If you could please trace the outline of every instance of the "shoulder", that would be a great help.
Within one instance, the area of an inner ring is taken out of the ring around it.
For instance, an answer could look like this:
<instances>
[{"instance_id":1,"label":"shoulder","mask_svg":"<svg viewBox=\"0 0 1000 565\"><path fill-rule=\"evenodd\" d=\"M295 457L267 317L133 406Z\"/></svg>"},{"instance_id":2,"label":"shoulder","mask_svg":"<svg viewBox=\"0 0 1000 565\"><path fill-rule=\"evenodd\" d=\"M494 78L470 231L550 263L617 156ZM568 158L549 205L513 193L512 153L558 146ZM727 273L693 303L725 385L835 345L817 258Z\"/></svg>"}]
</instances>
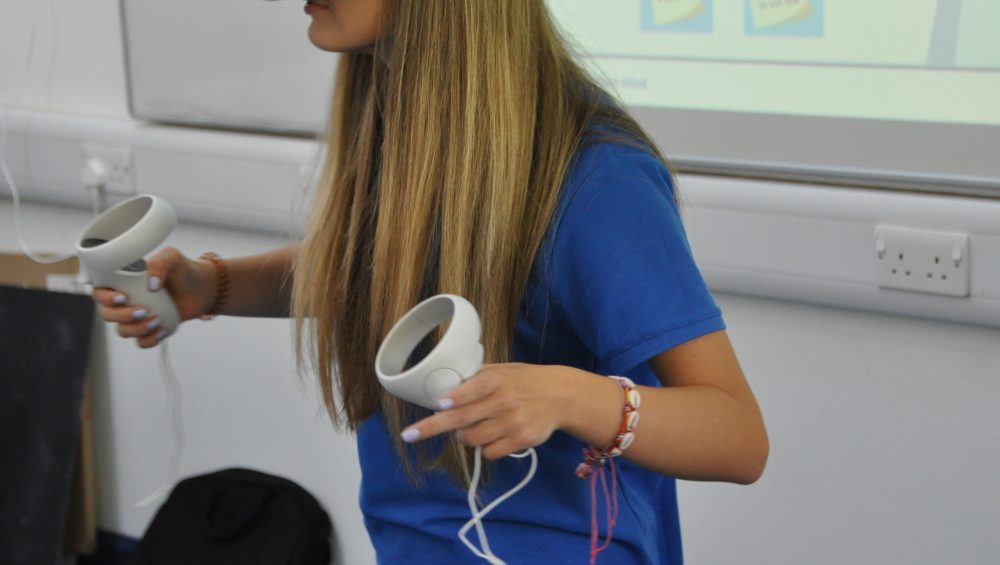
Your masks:
<instances>
[{"instance_id":1,"label":"shoulder","mask_svg":"<svg viewBox=\"0 0 1000 565\"><path fill-rule=\"evenodd\" d=\"M674 186L668 168L654 153L625 144L599 143L581 149L563 188L561 208L552 226L552 234L541 264L541 280L555 314L593 355L599 372L621 373L698 334L722 327L721 315L697 269L675 201Z\"/></svg>"},{"instance_id":2,"label":"shoulder","mask_svg":"<svg viewBox=\"0 0 1000 565\"><path fill-rule=\"evenodd\" d=\"M554 236L558 239L576 239L573 234L593 234L597 232L640 235L647 229L668 225L680 227L680 216L676 204L675 186L670 170L658 156L648 149L616 142L598 141L581 148L575 157L564 183L559 209L554 220Z\"/></svg>"},{"instance_id":3,"label":"shoulder","mask_svg":"<svg viewBox=\"0 0 1000 565\"><path fill-rule=\"evenodd\" d=\"M669 170L663 161L649 149L630 143L598 139L592 139L577 152L572 164L564 187L568 196L571 191L607 189L609 183L614 183L625 189L639 185L659 189L663 193L673 198L673 180Z\"/></svg>"},{"instance_id":4,"label":"shoulder","mask_svg":"<svg viewBox=\"0 0 1000 565\"><path fill-rule=\"evenodd\" d=\"M636 145L599 140L588 144L579 150L573 161L564 183L560 209L561 219L570 219L580 216L593 219L600 215L627 216L643 212L666 212L675 209L675 190L672 175L664 162L650 150Z\"/></svg>"},{"instance_id":5,"label":"shoulder","mask_svg":"<svg viewBox=\"0 0 1000 565\"><path fill-rule=\"evenodd\" d=\"M559 208L553 218L548 242L543 257L544 266L571 282L587 282L601 275L605 266L616 265L622 268L631 261L637 265L647 265L674 263L676 258L691 253L675 197L673 181L669 169L657 155L640 147L618 143L599 142L584 147L577 154L563 187Z\"/></svg>"}]
</instances>

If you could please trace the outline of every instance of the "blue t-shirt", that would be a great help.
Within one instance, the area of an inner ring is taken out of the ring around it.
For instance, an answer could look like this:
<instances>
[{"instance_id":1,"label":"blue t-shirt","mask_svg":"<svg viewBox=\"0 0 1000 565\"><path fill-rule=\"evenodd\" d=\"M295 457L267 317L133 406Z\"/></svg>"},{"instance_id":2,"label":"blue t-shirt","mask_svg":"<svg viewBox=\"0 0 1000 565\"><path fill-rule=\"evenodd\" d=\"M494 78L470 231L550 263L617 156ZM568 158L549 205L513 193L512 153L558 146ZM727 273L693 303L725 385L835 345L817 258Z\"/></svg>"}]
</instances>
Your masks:
<instances>
[{"instance_id":1,"label":"blue t-shirt","mask_svg":"<svg viewBox=\"0 0 1000 565\"><path fill-rule=\"evenodd\" d=\"M540 254L515 330L514 359L527 363L568 365L600 374L627 375L640 385L660 386L645 361L672 347L725 327L721 315L694 263L674 200L670 173L658 159L639 149L611 143L599 143L582 149L574 161L546 242ZM363 422L357 434L362 473L361 506L380 564L483 563L457 539L457 532L469 518L465 489L441 471L426 472L418 487L405 474L380 413ZM490 513L483 521L493 553L511 564L581 564L589 561L591 500L588 481L574 476L584 445L580 440L558 431L546 443L536 448L539 460L537 474L527 486ZM618 458L619 514L611 546L598 555L599 564L681 564L682 550L674 480ZM484 504L507 491L526 475L529 460L508 458L493 463L491 482L479 491ZM601 541L605 534L603 499L598 494Z\"/></svg>"}]
</instances>

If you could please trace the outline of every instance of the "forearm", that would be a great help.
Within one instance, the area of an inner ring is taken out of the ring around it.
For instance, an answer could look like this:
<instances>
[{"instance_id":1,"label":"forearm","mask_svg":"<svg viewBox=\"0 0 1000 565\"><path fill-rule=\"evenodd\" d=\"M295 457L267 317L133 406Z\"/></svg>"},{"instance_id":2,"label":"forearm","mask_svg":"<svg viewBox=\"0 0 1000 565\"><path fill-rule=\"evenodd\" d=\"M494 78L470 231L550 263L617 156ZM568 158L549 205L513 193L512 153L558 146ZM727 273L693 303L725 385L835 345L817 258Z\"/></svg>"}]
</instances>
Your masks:
<instances>
[{"instance_id":1,"label":"forearm","mask_svg":"<svg viewBox=\"0 0 1000 565\"><path fill-rule=\"evenodd\" d=\"M266 317L288 317L291 297L293 263L299 244L294 244L258 255L225 259L229 275L229 291L222 310L222 315ZM213 289L217 287L213 279Z\"/></svg>"},{"instance_id":2,"label":"forearm","mask_svg":"<svg viewBox=\"0 0 1000 565\"><path fill-rule=\"evenodd\" d=\"M720 330L670 348L646 362L663 387L638 387L641 397L634 441L621 456L653 471L683 479L752 483L760 477L768 455L768 441L761 413L724 332ZM555 430L565 431L587 444L602 449L610 446L620 428L624 404L621 386L613 379L566 366L509 363L483 366L476 375L448 393L439 403L442 410L404 429L403 441L414 442L457 429L459 440L469 447L482 447L485 457L496 459L546 442Z\"/></svg>"},{"instance_id":3,"label":"forearm","mask_svg":"<svg viewBox=\"0 0 1000 565\"><path fill-rule=\"evenodd\" d=\"M754 482L761 474L767 454L767 439L756 403L751 400L741 400L718 388L697 385L669 387L637 387L641 395L640 418L635 430L635 442L623 453L622 457L657 472L688 480L716 480L746 483ZM569 368L558 368L573 385L562 387L566 418L561 429L589 444L601 448L608 446L613 440L621 422L623 402L620 386L614 381L605 377Z\"/></svg>"}]
</instances>

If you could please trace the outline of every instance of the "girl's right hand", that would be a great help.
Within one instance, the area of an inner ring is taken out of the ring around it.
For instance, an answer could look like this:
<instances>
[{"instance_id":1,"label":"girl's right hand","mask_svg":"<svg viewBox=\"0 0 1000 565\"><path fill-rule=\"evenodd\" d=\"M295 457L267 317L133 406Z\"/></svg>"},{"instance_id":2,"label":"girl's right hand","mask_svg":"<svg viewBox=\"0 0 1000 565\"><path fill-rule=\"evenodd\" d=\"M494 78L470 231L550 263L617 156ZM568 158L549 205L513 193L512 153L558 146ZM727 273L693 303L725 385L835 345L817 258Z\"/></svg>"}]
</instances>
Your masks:
<instances>
[{"instance_id":1,"label":"girl's right hand","mask_svg":"<svg viewBox=\"0 0 1000 565\"><path fill-rule=\"evenodd\" d=\"M175 248L167 247L147 261L148 282L150 290L168 292L178 311L181 321L199 317L208 312L215 298L216 283L214 266L210 262L188 259ZM157 314L140 304L130 304L128 296L118 290L109 288L95 288L91 296L100 305L99 315L105 321L117 324L118 335L127 338L135 338L139 347L148 348L157 345L166 335Z\"/></svg>"}]
</instances>

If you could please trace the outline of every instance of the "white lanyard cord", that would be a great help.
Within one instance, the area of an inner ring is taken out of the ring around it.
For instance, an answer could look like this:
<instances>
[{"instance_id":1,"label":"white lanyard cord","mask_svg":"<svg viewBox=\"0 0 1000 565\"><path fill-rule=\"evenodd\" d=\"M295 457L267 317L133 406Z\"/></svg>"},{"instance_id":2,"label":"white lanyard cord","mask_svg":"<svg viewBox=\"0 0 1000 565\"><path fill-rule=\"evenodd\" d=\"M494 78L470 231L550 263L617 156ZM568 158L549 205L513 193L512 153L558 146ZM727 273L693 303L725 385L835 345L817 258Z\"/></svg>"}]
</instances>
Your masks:
<instances>
[{"instance_id":1,"label":"white lanyard cord","mask_svg":"<svg viewBox=\"0 0 1000 565\"><path fill-rule=\"evenodd\" d=\"M490 548L482 522L482 518L501 503L515 494L528 484L535 474L537 467L537 455L534 449L530 448L520 453L511 454L510 457L519 458L530 457L531 461L528 473L518 484L480 510L476 501L476 495L481 474L482 461L482 448L477 446L475 453L473 477L469 488L467 500L472 516L458 532L459 539L477 556L487 561L493 565L507 565L500 558L493 554ZM467 537L467 532L475 525L482 550L476 547Z\"/></svg>"}]
</instances>

